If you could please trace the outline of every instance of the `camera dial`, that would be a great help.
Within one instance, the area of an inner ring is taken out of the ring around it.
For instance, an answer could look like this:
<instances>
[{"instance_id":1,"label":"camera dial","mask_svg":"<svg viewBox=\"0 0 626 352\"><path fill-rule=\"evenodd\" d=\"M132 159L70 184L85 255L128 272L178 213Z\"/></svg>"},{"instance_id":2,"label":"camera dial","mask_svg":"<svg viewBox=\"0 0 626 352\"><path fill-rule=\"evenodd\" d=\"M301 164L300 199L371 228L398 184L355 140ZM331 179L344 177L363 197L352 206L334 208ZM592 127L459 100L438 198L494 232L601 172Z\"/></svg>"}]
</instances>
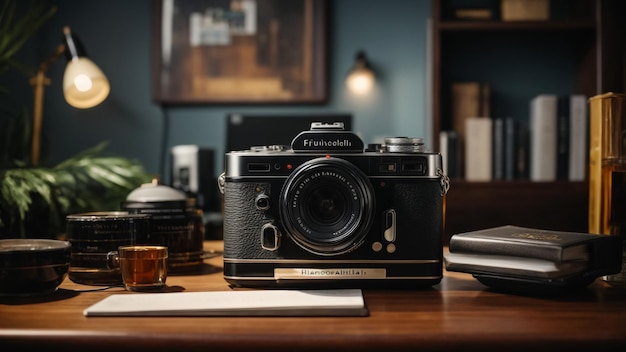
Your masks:
<instances>
[{"instance_id":1,"label":"camera dial","mask_svg":"<svg viewBox=\"0 0 626 352\"><path fill-rule=\"evenodd\" d=\"M280 203L280 218L292 239L301 247L310 252L321 255L335 255L347 252L358 247L371 227L375 205L374 191L367 177L362 171L352 164L342 159L332 157L312 159L299 166L289 177L281 190Z\"/></svg>"},{"instance_id":2,"label":"camera dial","mask_svg":"<svg viewBox=\"0 0 626 352\"><path fill-rule=\"evenodd\" d=\"M386 137L384 140L384 151L392 153L421 153L425 151L423 139L419 138L399 137Z\"/></svg>"},{"instance_id":3,"label":"camera dial","mask_svg":"<svg viewBox=\"0 0 626 352\"><path fill-rule=\"evenodd\" d=\"M281 145L268 145L264 146L252 146L249 151L258 152L280 152L289 149L289 146Z\"/></svg>"}]
</instances>

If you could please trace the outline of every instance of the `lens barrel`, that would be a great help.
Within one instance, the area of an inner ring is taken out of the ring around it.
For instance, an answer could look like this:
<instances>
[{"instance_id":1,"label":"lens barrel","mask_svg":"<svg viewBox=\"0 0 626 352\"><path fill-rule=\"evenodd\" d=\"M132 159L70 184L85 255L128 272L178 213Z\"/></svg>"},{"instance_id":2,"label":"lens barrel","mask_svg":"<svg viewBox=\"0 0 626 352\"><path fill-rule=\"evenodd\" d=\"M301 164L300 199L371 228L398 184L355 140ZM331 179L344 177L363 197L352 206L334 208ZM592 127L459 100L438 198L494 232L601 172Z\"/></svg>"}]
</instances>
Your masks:
<instances>
[{"instance_id":1,"label":"lens barrel","mask_svg":"<svg viewBox=\"0 0 626 352\"><path fill-rule=\"evenodd\" d=\"M312 253L323 255L335 255L347 252L357 247L368 232L372 224L375 205L374 191L366 175L354 165L342 159L332 157L312 159L301 165L289 176L282 189L280 199L280 217L290 236L299 246Z\"/></svg>"}]
</instances>

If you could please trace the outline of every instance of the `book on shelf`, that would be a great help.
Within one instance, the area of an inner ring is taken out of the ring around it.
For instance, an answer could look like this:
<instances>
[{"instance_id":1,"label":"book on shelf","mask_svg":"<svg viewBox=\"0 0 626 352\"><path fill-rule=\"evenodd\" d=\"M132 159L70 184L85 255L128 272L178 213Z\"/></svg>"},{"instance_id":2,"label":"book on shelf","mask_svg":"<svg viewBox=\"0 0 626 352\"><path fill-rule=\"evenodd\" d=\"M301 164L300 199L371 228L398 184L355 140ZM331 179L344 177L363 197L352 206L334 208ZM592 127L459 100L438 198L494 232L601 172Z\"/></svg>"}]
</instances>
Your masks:
<instances>
[{"instance_id":1,"label":"book on shelf","mask_svg":"<svg viewBox=\"0 0 626 352\"><path fill-rule=\"evenodd\" d=\"M492 145L493 143L492 152L492 166L493 180L503 180L505 177L505 159L506 155L505 138L505 130L504 119L500 118L493 118L493 138Z\"/></svg>"},{"instance_id":2,"label":"book on shelf","mask_svg":"<svg viewBox=\"0 0 626 352\"><path fill-rule=\"evenodd\" d=\"M521 179L529 179L530 159L529 152L530 146L530 133L528 129L518 125L516 133L517 140L515 145L516 149L515 154L515 173L516 178Z\"/></svg>"},{"instance_id":3,"label":"book on shelf","mask_svg":"<svg viewBox=\"0 0 626 352\"><path fill-rule=\"evenodd\" d=\"M452 129L457 132L460 141L464 146L466 134L466 119L470 117L483 116L490 116L490 85L478 82L454 82L451 88L452 92Z\"/></svg>"},{"instance_id":4,"label":"book on shelf","mask_svg":"<svg viewBox=\"0 0 626 352\"><path fill-rule=\"evenodd\" d=\"M469 181L481 181L526 179L539 182L550 182L558 180L581 181L585 180L588 163L588 118L587 97L578 94L558 96L554 94L541 94L530 100L530 117L528 127L520 124L512 118L468 116L464 117L463 139L456 126L452 131L441 131L440 142L450 177L463 178ZM487 170L491 170L489 176L486 175ZM479 110L475 105L475 111Z\"/></svg>"},{"instance_id":5,"label":"book on shelf","mask_svg":"<svg viewBox=\"0 0 626 352\"><path fill-rule=\"evenodd\" d=\"M518 149L522 146L518 146L518 124L512 117L505 118L493 118L493 180L513 180L518 178L517 164L517 157Z\"/></svg>"},{"instance_id":6,"label":"book on shelf","mask_svg":"<svg viewBox=\"0 0 626 352\"><path fill-rule=\"evenodd\" d=\"M468 181L490 181L492 178L492 155L493 151L492 144L492 119L488 117L468 117L466 120L466 143L464 151L465 179Z\"/></svg>"},{"instance_id":7,"label":"book on shelf","mask_svg":"<svg viewBox=\"0 0 626 352\"><path fill-rule=\"evenodd\" d=\"M573 232L557 231L538 229L507 225L498 227L474 231L453 235L450 240L449 247L450 252L463 253L476 253L535 258L557 262L589 259L588 245L590 241L601 240L607 236Z\"/></svg>"},{"instance_id":8,"label":"book on shelf","mask_svg":"<svg viewBox=\"0 0 626 352\"><path fill-rule=\"evenodd\" d=\"M556 148L556 180L565 180L569 178L569 166L570 160L569 156L570 152L570 95L562 95L557 97L557 132L556 141L557 145Z\"/></svg>"},{"instance_id":9,"label":"book on shelf","mask_svg":"<svg viewBox=\"0 0 626 352\"><path fill-rule=\"evenodd\" d=\"M500 12L502 21L530 21L549 20L550 16L550 0L501 0L501 7Z\"/></svg>"},{"instance_id":10,"label":"book on shelf","mask_svg":"<svg viewBox=\"0 0 626 352\"><path fill-rule=\"evenodd\" d=\"M459 146L457 133L454 131L440 131L440 152L442 156L443 168L444 173L450 178L459 178L460 174L459 170L460 164Z\"/></svg>"},{"instance_id":11,"label":"book on shelf","mask_svg":"<svg viewBox=\"0 0 626 352\"><path fill-rule=\"evenodd\" d=\"M517 169L518 150L519 146L518 145L519 141L518 134L519 125L514 119L509 117L504 119L504 150L503 154L504 162L504 180L513 180L519 178L519 173Z\"/></svg>"},{"instance_id":12,"label":"book on shelf","mask_svg":"<svg viewBox=\"0 0 626 352\"><path fill-rule=\"evenodd\" d=\"M529 124L530 132L530 181L556 181L557 141L557 96L553 94L542 94L533 98L530 102L530 120Z\"/></svg>"},{"instance_id":13,"label":"book on shelf","mask_svg":"<svg viewBox=\"0 0 626 352\"><path fill-rule=\"evenodd\" d=\"M568 177L570 181L583 181L586 177L586 172L588 165L588 157L589 153L588 144L588 111L587 96L579 94L575 94L570 97L569 136L569 173Z\"/></svg>"},{"instance_id":14,"label":"book on shelf","mask_svg":"<svg viewBox=\"0 0 626 352\"><path fill-rule=\"evenodd\" d=\"M577 94L567 95L543 94L537 96L530 101L530 180L535 181L553 181L558 180L581 181L585 180L588 163L588 119L587 98L583 95Z\"/></svg>"},{"instance_id":15,"label":"book on shelf","mask_svg":"<svg viewBox=\"0 0 626 352\"><path fill-rule=\"evenodd\" d=\"M488 8L459 8L454 10L455 18L463 20L486 20L493 19L493 11Z\"/></svg>"}]
</instances>

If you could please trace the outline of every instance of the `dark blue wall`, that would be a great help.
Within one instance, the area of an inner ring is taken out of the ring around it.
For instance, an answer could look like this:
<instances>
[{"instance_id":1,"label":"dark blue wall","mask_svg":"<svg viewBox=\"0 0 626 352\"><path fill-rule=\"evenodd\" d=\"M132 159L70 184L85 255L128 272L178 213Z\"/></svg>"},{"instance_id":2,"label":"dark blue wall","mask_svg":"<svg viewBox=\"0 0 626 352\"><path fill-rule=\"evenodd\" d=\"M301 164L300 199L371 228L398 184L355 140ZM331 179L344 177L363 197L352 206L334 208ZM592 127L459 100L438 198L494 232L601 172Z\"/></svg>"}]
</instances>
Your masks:
<instances>
[{"instance_id":1,"label":"dark blue wall","mask_svg":"<svg viewBox=\"0 0 626 352\"><path fill-rule=\"evenodd\" d=\"M102 105L88 110L78 110L66 104L62 95L62 73L65 65L60 61L48 72L53 84L46 90L44 115L44 131L46 139L44 164L52 165L104 140L110 141L108 151L139 160L150 172L161 173L161 144L166 143L166 150L177 144L195 144L217 150L216 170L221 170L226 114L230 112L255 113L309 113L352 112L355 118L354 130L361 134L366 143L385 136L402 135L425 137L430 146L428 127L426 98L427 25L430 14L430 1L398 0L330 0L329 82L330 90L328 104L300 106L196 106L170 107L165 111L151 100L151 78L152 0L118 0L96 1L64 0L58 2L59 11L36 39L37 44L31 59L34 64L51 53L60 40L62 27L67 24L80 36L90 56L106 73L111 83L111 95ZM344 78L353 63L355 52L363 48L378 71L378 79L374 92L366 97L354 97L345 89ZM168 114L169 128L164 132L164 114ZM24 83L23 94L31 94L28 86Z\"/></svg>"}]
</instances>

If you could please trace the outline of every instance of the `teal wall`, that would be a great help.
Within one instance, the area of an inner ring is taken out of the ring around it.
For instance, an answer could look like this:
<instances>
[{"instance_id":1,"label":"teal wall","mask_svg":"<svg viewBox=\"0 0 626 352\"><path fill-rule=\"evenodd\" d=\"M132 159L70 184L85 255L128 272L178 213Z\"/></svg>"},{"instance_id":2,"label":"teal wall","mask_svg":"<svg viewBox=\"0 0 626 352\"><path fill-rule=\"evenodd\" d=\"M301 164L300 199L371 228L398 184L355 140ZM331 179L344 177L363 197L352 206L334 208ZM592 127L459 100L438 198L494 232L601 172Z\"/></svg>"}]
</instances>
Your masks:
<instances>
[{"instance_id":1,"label":"teal wall","mask_svg":"<svg viewBox=\"0 0 626 352\"><path fill-rule=\"evenodd\" d=\"M330 0L329 84L330 88L328 103L320 105L290 106L277 105L263 106L180 106L163 109L151 99L151 78L152 0L111 0L103 1L59 0L57 14L38 36L31 60L35 63L48 55L60 41L62 27L67 24L80 36L90 57L99 64L111 81L111 95L102 105L88 110L77 110L67 105L63 99L61 88L63 65L60 61L48 72L53 84L46 89L44 117L44 163L52 165L104 140L110 141L107 151L139 160L150 172L161 173L161 151L164 140L166 150L177 144L195 144L216 150L216 170L221 170L225 130L225 115L232 112L251 113L316 113L351 112L354 117L354 130L361 134L366 143L382 136L404 135L424 138L431 145L427 130L427 92L426 59L427 22L430 15L430 0ZM344 78L353 63L355 52L363 48L377 70L378 79L374 92L366 97L352 97L344 87ZM165 113L168 117L168 129L164 131ZM31 94L24 82L23 94Z\"/></svg>"}]
</instances>

